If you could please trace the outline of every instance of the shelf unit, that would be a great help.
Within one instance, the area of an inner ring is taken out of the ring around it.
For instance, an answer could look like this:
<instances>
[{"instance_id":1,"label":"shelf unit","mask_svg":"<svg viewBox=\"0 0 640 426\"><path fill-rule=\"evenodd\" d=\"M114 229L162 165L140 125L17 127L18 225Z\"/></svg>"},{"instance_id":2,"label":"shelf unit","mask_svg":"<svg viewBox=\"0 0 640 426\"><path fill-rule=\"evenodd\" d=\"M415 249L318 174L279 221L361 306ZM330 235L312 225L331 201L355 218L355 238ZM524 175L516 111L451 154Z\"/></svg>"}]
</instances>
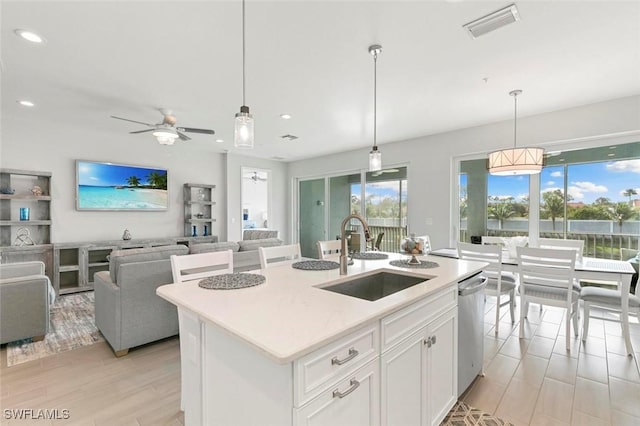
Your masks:
<instances>
[{"instance_id":1,"label":"shelf unit","mask_svg":"<svg viewBox=\"0 0 640 426\"><path fill-rule=\"evenodd\" d=\"M14 194L0 194L0 259L2 263L10 263L39 260L44 262L46 274L51 278L53 277L52 264L51 225L51 176L50 172L2 168L0 172L0 189L14 189ZM29 208L29 220L20 220L20 210L24 207ZM28 232L28 238L24 238L23 244L17 237L23 228ZM42 195L34 195L32 191L35 185L42 189Z\"/></svg>"},{"instance_id":2,"label":"shelf unit","mask_svg":"<svg viewBox=\"0 0 640 426\"><path fill-rule=\"evenodd\" d=\"M178 244L188 246L197 243L217 242L217 236L209 236L205 237L184 237L149 239L99 241L76 243L57 243L53 245L53 258L54 272L52 282L57 294L64 294L85 291L93 289L93 277L96 272L109 270L109 256L113 250L119 250L151 247Z\"/></svg>"},{"instance_id":3,"label":"shelf unit","mask_svg":"<svg viewBox=\"0 0 640 426\"><path fill-rule=\"evenodd\" d=\"M185 183L183 187L184 213L184 235L188 237L194 237L194 225L196 232L196 236L201 236L205 237L214 233L213 225L217 221L213 216L214 207L216 203L214 200L214 192L217 185ZM205 226L207 231L205 236Z\"/></svg>"}]
</instances>

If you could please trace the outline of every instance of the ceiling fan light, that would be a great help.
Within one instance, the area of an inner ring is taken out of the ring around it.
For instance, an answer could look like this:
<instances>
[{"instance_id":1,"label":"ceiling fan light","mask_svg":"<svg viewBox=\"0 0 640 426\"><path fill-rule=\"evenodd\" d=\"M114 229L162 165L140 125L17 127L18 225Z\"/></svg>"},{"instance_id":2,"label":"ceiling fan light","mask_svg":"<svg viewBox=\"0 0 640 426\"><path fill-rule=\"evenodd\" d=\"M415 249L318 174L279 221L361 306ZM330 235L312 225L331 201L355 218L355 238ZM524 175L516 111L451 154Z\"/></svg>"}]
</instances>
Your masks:
<instances>
[{"instance_id":1,"label":"ceiling fan light","mask_svg":"<svg viewBox=\"0 0 640 426\"><path fill-rule=\"evenodd\" d=\"M252 149L254 145L254 121L253 117L249 112L249 108L246 106L242 106L240 112L235 114L234 147L242 149Z\"/></svg>"},{"instance_id":2,"label":"ceiling fan light","mask_svg":"<svg viewBox=\"0 0 640 426\"><path fill-rule=\"evenodd\" d=\"M159 144L164 145L173 145L176 139L176 138L169 137L163 136L156 136L156 138Z\"/></svg>"},{"instance_id":3,"label":"ceiling fan light","mask_svg":"<svg viewBox=\"0 0 640 426\"><path fill-rule=\"evenodd\" d=\"M377 146L373 146L373 149L370 151L369 156L369 170L370 172L374 172L382 170L382 165L381 152L379 151Z\"/></svg>"},{"instance_id":4,"label":"ceiling fan light","mask_svg":"<svg viewBox=\"0 0 640 426\"><path fill-rule=\"evenodd\" d=\"M176 139L179 137L176 131L172 129L166 128L161 128L154 131L153 131L152 135L159 139L159 137Z\"/></svg>"}]
</instances>

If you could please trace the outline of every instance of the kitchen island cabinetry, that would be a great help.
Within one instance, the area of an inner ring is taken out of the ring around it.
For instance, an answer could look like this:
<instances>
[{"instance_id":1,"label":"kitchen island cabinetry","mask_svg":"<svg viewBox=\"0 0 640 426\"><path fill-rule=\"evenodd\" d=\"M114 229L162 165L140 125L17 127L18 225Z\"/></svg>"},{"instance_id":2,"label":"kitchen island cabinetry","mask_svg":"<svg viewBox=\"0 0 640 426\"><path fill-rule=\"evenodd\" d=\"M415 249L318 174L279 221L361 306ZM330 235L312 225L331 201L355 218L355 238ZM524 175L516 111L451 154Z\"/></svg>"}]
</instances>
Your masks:
<instances>
[{"instance_id":1,"label":"kitchen island cabinetry","mask_svg":"<svg viewBox=\"0 0 640 426\"><path fill-rule=\"evenodd\" d=\"M160 296L177 305L180 319L181 354L183 358L185 421L186 426L227 424L240 425L270 424L285 425L396 425L401 424L438 425L456 401L457 389L457 282L483 269L484 263L437 258L440 266L434 269L408 270L389 266L388 261L356 261L345 278L336 271L304 271L293 269L288 262L255 272L265 276L266 283L254 287L230 291L204 290L194 282L162 286L156 291ZM321 287L382 271L425 278L417 284L373 302L325 290Z\"/></svg>"}]
</instances>

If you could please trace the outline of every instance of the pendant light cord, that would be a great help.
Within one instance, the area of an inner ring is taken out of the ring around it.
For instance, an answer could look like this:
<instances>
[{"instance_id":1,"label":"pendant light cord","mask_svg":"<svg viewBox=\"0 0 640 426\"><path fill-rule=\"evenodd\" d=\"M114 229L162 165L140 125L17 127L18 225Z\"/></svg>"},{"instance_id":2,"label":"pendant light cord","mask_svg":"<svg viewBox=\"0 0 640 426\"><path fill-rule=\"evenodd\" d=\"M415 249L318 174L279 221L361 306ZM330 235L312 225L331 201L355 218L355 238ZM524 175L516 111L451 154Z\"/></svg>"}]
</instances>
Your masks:
<instances>
[{"instance_id":1,"label":"pendant light cord","mask_svg":"<svg viewBox=\"0 0 640 426\"><path fill-rule=\"evenodd\" d=\"M245 92L246 80L245 73L246 75L245 68L246 68L245 61L245 49L246 51L245 44L245 0L242 0L242 105L246 105Z\"/></svg>"},{"instance_id":2,"label":"pendant light cord","mask_svg":"<svg viewBox=\"0 0 640 426\"><path fill-rule=\"evenodd\" d=\"M374 125L373 133L374 149L377 145L377 60L378 54L374 52L373 58L374 56L374 115L373 119Z\"/></svg>"},{"instance_id":3,"label":"pendant light cord","mask_svg":"<svg viewBox=\"0 0 640 426\"><path fill-rule=\"evenodd\" d=\"M518 93L515 93L514 96L514 149L516 148L517 132L517 99Z\"/></svg>"}]
</instances>

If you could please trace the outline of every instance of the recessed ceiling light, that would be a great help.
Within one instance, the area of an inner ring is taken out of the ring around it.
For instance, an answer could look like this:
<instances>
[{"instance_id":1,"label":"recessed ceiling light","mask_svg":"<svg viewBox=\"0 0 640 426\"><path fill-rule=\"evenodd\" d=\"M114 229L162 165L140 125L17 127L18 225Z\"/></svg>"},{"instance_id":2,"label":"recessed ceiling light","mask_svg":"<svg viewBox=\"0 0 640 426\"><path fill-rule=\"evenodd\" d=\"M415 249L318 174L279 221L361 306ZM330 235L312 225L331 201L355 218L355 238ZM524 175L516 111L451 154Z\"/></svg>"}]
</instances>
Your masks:
<instances>
[{"instance_id":1,"label":"recessed ceiling light","mask_svg":"<svg viewBox=\"0 0 640 426\"><path fill-rule=\"evenodd\" d=\"M289 114L282 114L279 116L283 119L287 120L292 118L293 117Z\"/></svg>"},{"instance_id":2,"label":"recessed ceiling light","mask_svg":"<svg viewBox=\"0 0 640 426\"><path fill-rule=\"evenodd\" d=\"M20 29L16 29L15 31L14 29L15 34L28 41L35 43L42 43L44 42L44 38L37 34L31 31Z\"/></svg>"},{"instance_id":3,"label":"recessed ceiling light","mask_svg":"<svg viewBox=\"0 0 640 426\"><path fill-rule=\"evenodd\" d=\"M225 141L222 139L216 139L215 141L218 143L222 143Z\"/></svg>"},{"instance_id":4,"label":"recessed ceiling light","mask_svg":"<svg viewBox=\"0 0 640 426\"><path fill-rule=\"evenodd\" d=\"M36 105L32 102L27 100L17 100L16 102L23 106L28 107L32 107Z\"/></svg>"}]
</instances>

